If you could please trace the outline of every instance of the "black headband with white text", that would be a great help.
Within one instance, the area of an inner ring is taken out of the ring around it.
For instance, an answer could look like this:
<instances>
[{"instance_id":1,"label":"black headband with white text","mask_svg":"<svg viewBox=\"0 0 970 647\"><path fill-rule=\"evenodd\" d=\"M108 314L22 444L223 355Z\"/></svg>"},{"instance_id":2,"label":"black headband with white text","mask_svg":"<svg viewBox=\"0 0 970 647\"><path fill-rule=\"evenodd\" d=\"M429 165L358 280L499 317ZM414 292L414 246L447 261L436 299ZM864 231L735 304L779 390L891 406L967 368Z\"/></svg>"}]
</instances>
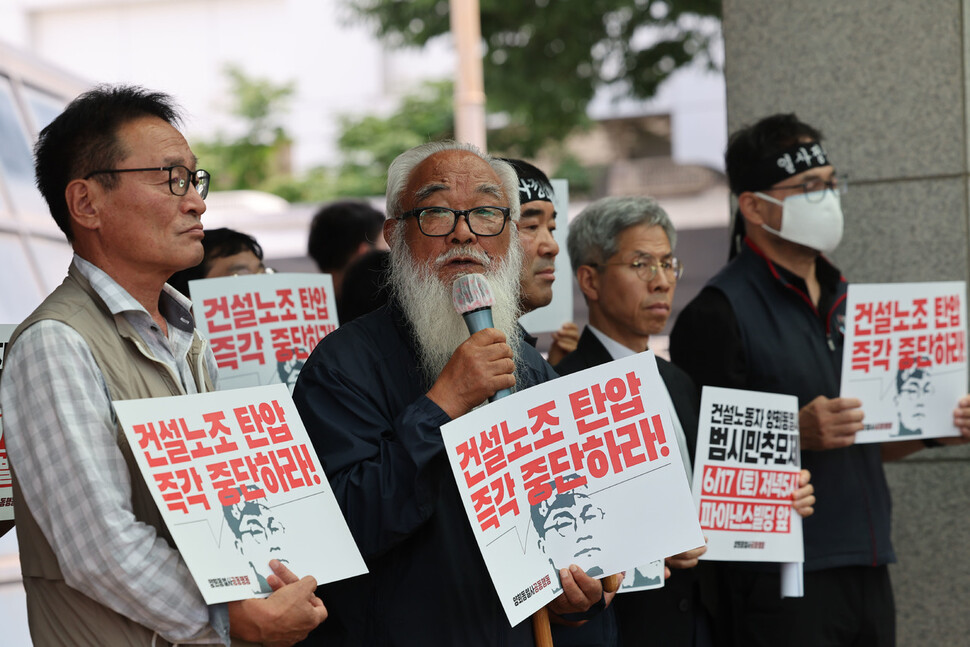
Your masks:
<instances>
[{"instance_id":1,"label":"black headband with white text","mask_svg":"<svg viewBox=\"0 0 970 647\"><path fill-rule=\"evenodd\" d=\"M746 178L740 178L735 188L737 194L746 191L754 191L766 189L790 177L815 168L831 165L826 153L819 142L806 142L797 144L774 154L753 165L750 175Z\"/></svg>"},{"instance_id":2,"label":"black headband with white text","mask_svg":"<svg viewBox=\"0 0 970 647\"><path fill-rule=\"evenodd\" d=\"M542 201L553 202L553 191L549 182L543 178L533 177L524 177L520 175L519 180L519 188L520 204L524 204L534 201Z\"/></svg>"},{"instance_id":3,"label":"black headband with white text","mask_svg":"<svg viewBox=\"0 0 970 647\"><path fill-rule=\"evenodd\" d=\"M507 158L498 158L511 165L517 175L520 201L521 205L535 201L545 201L550 203L554 201L554 193L549 179L543 171L531 164L523 160Z\"/></svg>"}]
</instances>

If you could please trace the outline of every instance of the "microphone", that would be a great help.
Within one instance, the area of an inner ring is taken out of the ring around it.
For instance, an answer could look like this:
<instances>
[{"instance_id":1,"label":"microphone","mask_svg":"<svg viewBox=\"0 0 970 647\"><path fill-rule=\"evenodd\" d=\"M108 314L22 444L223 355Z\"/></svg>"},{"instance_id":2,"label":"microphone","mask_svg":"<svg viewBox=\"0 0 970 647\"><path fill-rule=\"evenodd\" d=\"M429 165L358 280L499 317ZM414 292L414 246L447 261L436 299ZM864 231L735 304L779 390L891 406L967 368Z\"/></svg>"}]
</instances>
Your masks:
<instances>
[{"instance_id":1,"label":"microphone","mask_svg":"<svg viewBox=\"0 0 970 647\"><path fill-rule=\"evenodd\" d=\"M452 296L455 309L463 317L470 334L474 334L482 329L494 327L491 310L495 302L487 279L481 273L472 273L461 276L453 282ZM512 394L511 389L502 389L489 398L490 403Z\"/></svg>"}]
</instances>

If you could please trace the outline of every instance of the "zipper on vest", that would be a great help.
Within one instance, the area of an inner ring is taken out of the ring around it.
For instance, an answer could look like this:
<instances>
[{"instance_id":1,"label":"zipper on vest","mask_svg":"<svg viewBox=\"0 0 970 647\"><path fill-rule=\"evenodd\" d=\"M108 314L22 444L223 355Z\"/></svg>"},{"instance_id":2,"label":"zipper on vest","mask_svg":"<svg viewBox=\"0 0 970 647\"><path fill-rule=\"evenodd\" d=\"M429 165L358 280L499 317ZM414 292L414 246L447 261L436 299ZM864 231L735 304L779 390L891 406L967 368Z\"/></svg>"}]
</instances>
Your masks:
<instances>
[{"instance_id":1,"label":"zipper on vest","mask_svg":"<svg viewBox=\"0 0 970 647\"><path fill-rule=\"evenodd\" d=\"M199 335L198 331L194 331L192 335L200 341L199 351L196 358L196 372L194 379L196 380L198 393L204 393L208 392L205 377L207 373L205 369L205 350L207 346L207 340Z\"/></svg>"},{"instance_id":2,"label":"zipper on vest","mask_svg":"<svg viewBox=\"0 0 970 647\"><path fill-rule=\"evenodd\" d=\"M160 367L164 368L168 374L180 395L186 395L186 392L182 384L181 379L172 369L169 365L153 356L144 345L142 341L132 338L132 340L139 351L144 357Z\"/></svg>"},{"instance_id":3,"label":"zipper on vest","mask_svg":"<svg viewBox=\"0 0 970 647\"><path fill-rule=\"evenodd\" d=\"M193 335L200 341L199 352L196 358L196 369L195 373L192 377L195 382L197 393L205 393L209 391L205 382L205 349L207 345L205 338L202 338L196 330ZM182 396L188 394L187 393L182 383L180 375L172 369L169 365L153 356L145 346L143 342L139 339L132 337L131 340L142 355L157 365L164 367L170 377Z\"/></svg>"}]
</instances>

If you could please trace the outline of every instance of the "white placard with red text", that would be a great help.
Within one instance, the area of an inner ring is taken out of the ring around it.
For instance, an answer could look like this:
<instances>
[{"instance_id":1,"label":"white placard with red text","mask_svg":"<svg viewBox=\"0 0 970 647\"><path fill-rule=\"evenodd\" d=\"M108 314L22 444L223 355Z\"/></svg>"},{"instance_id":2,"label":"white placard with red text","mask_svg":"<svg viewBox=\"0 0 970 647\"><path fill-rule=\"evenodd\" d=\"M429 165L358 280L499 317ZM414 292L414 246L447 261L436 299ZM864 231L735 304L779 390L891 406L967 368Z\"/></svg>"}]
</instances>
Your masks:
<instances>
[{"instance_id":1,"label":"white placard with red text","mask_svg":"<svg viewBox=\"0 0 970 647\"><path fill-rule=\"evenodd\" d=\"M12 495L12 479L3 436L2 411L0 411L0 521L15 519ZM2 375L3 359L7 346L7 342L16 328L15 324L0 324L0 375Z\"/></svg>"},{"instance_id":2,"label":"white placard with red text","mask_svg":"<svg viewBox=\"0 0 970 647\"><path fill-rule=\"evenodd\" d=\"M298 374L308 355L322 338L339 326L331 276L327 274L280 273L213 278L189 282L194 314L199 329L208 340L218 363L221 389L280 383L288 384L291 394Z\"/></svg>"},{"instance_id":3,"label":"white placard with red text","mask_svg":"<svg viewBox=\"0 0 970 647\"><path fill-rule=\"evenodd\" d=\"M208 604L260 597L269 591L262 579L270 573L269 559L281 559L299 576L313 575L321 584L365 573L365 566L286 387L280 384L190 395L114 402L114 407L143 476L181 554Z\"/></svg>"},{"instance_id":4,"label":"white placard with red text","mask_svg":"<svg viewBox=\"0 0 970 647\"><path fill-rule=\"evenodd\" d=\"M792 495L797 486L800 469L798 402L795 396L703 386L693 476L693 491L701 527L708 540L707 551L700 559L725 561L804 562L801 518L792 508Z\"/></svg>"},{"instance_id":5,"label":"white placard with red text","mask_svg":"<svg viewBox=\"0 0 970 647\"><path fill-rule=\"evenodd\" d=\"M952 422L952 412L958 401L967 391L966 318L966 284L961 281L947 282L884 284L853 284L848 287L842 372L841 396L861 399L865 416L863 430L856 434L857 444L959 435Z\"/></svg>"},{"instance_id":6,"label":"white placard with red text","mask_svg":"<svg viewBox=\"0 0 970 647\"><path fill-rule=\"evenodd\" d=\"M589 575L606 576L703 545L655 358L649 351L527 389L469 413L441 428L443 440L468 517L501 602L513 626L561 593L556 569L578 563Z\"/></svg>"}]
</instances>

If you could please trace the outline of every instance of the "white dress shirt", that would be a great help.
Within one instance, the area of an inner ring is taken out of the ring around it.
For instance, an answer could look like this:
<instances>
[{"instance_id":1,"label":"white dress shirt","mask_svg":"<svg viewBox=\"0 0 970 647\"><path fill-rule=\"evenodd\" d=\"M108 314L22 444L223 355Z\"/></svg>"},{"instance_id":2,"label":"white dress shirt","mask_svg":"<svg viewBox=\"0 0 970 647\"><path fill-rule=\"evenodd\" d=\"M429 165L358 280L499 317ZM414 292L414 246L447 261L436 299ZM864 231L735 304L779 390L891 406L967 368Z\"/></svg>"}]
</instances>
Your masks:
<instances>
[{"instance_id":1,"label":"white dress shirt","mask_svg":"<svg viewBox=\"0 0 970 647\"><path fill-rule=\"evenodd\" d=\"M663 394L668 408L671 421L674 427L676 439L689 484L692 482L692 472L689 453L685 434L674 405L665 383L661 380L663 388ZM590 330L602 344L614 360L620 359L637 354L637 352L617 342L591 325L587 324Z\"/></svg>"}]
</instances>

